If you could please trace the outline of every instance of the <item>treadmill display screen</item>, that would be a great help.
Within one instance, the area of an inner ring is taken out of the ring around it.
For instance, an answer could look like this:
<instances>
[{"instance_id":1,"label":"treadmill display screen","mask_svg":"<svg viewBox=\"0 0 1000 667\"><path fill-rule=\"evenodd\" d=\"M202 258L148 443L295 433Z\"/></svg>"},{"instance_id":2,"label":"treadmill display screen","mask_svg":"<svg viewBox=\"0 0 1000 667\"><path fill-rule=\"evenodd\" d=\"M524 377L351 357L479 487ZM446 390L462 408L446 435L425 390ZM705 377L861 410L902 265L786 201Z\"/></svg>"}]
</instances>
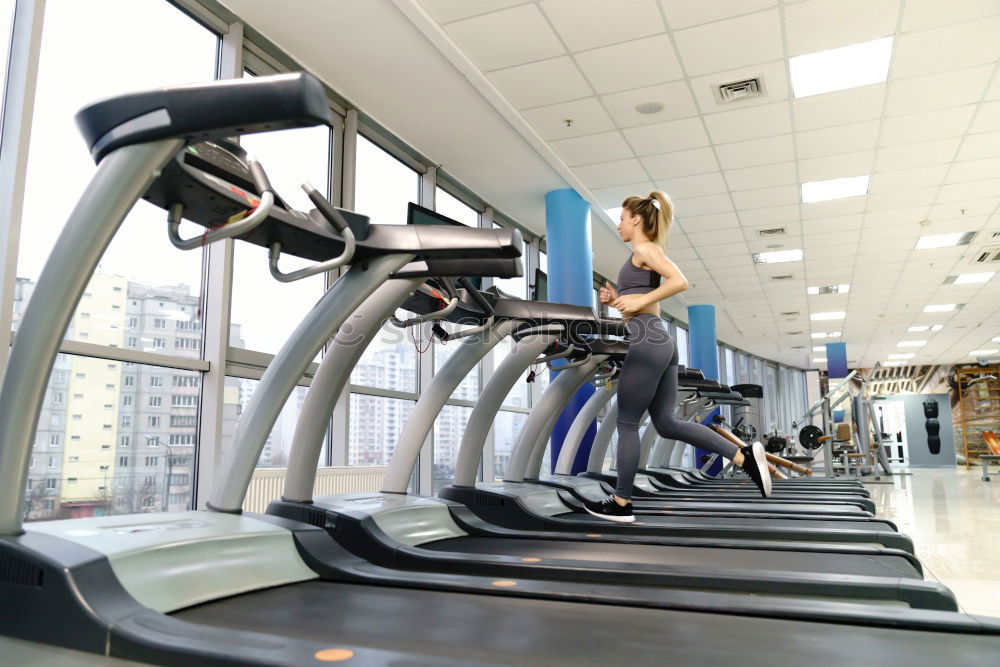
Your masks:
<instances>
[{"instance_id":1,"label":"treadmill display screen","mask_svg":"<svg viewBox=\"0 0 1000 667\"><path fill-rule=\"evenodd\" d=\"M534 295L533 297L535 301L548 301L547 288L547 274L540 269L536 269L535 272Z\"/></svg>"},{"instance_id":2,"label":"treadmill display screen","mask_svg":"<svg viewBox=\"0 0 1000 667\"><path fill-rule=\"evenodd\" d=\"M407 215L407 224L416 225L431 225L446 226L467 227L469 226L434 211L409 201ZM467 279L480 291L482 288L482 277L471 277ZM457 276L450 276L456 279Z\"/></svg>"}]
</instances>

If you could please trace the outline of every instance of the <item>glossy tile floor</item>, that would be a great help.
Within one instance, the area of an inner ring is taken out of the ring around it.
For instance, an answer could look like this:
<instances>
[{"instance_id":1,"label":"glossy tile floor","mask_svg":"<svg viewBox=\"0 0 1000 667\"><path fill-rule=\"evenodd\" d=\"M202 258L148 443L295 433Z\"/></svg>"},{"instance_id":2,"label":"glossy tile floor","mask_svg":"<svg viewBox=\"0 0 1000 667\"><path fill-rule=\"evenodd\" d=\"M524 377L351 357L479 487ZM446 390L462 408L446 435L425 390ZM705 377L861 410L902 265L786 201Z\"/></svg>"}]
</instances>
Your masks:
<instances>
[{"instance_id":1,"label":"glossy tile floor","mask_svg":"<svg viewBox=\"0 0 1000 667\"><path fill-rule=\"evenodd\" d=\"M866 484L878 508L878 515L896 522L900 531L913 537L918 557L924 565L926 578L938 580L953 591L962 609L967 613L1000 617L1000 475L994 465L990 483L981 480L981 467L961 467L954 469L910 469L908 475L896 475L893 484Z\"/></svg>"}]
</instances>

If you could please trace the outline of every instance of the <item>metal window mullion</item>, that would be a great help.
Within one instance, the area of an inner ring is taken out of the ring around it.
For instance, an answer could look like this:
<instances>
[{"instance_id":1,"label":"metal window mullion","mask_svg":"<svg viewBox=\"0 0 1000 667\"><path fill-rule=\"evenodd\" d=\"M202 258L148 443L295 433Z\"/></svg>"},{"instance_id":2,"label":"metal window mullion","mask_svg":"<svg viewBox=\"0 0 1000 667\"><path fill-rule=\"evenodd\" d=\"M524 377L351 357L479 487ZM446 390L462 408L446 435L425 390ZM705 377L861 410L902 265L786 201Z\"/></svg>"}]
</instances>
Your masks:
<instances>
[{"instance_id":1,"label":"metal window mullion","mask_svg":"<svg viewBox=\"0 0 1000 667\"><path fill-rule=\"evenodd\" d=\"M0 331L11 332L13 323L13 308L27 166L39 65L43 23L46 4L44 0L17 0L15 4L8 52L7 75L3 82L5 86L0 137L0 264ZM0 345L0 377L5 370L9 354L9 345Z\"/></svg>"},{"instance_id":2,"label":"metal window mullion","mask_svg":"<svg viewBox=\"0 0 1000 667\"><path fill-rule=\"evenodd\" d=\"M202 358L209 363L209 370L202 375L201 402L198 412L198 444L195 455L193 507L202 508L212 493L222 455L222 438L227 360L231 311L233 267L235 241L228 239L221 243L210 244L204 249L201 294L203 309L203 333ZM228 26L221 38L216 71L218 79L241 78L243 73L243 23L236 22Z\"/></svg>"}]
</instances>

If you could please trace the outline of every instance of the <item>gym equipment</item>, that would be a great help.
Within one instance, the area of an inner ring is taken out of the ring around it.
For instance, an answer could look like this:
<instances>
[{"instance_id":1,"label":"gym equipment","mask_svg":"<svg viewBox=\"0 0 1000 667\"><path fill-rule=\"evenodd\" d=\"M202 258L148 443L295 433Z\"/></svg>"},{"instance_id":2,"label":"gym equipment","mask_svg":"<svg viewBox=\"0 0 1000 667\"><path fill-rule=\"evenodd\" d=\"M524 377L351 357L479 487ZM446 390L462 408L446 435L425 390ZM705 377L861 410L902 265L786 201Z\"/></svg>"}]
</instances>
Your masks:
<instances>
[{"instance_id":1,"label":"gym equipment","mask_svg":"<svg viewBox=\"0 0 1000 667\"><path fill-rule=\"evenodd\" d=\"M928 448L931 454L936 455L940 454L941 443L940 434L940 424L938 418L939 410L937 402L933 398L929 398L922 403L925 419L926 417L925 427L928 437Z\"/></svg>"},{"instance_id":2,"label":"gym equipment","mask_svg":"<svg viewBox=\"0 0 1000 667\"><path fill-rule=\"evenodd\" d=\"M825 435L822 429L817 426L809 424L803 427L799 432L798 437L798 441L801 446L807 450L814 451L823 447L824 442L830 439L830 436Z\"/></svg>"}]
</instances>

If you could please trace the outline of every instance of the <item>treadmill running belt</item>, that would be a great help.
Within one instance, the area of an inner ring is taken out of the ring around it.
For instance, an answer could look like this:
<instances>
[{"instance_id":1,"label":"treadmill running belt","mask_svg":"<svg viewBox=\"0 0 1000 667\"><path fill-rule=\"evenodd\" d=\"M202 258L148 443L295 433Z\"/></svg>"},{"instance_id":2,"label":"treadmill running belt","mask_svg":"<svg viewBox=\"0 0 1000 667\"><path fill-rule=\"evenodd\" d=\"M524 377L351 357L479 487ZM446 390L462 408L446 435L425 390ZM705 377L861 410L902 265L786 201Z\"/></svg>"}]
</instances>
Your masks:
<instances>
[{"instance_id":1,"label":"treadmill running belt","mask_svg":"<svg viewBox=\"0 0 1000 667\"><path fill-rule=\"evenodd\" d=\"M597 561L721 569L770 570L903 578L922 578L905 558L890 555L876 556L857 554L731 549L591 542L575 542L539 539L509 539L474 536L467 536L436 541L421 545L420 548L441 552L485 554L553 559Z\"/></svg>"},{"instance_id":2,"label":"treadmill running belt","mask_svg":"<svg viewBox=\"0 0 1000 667\"><path fill-rule=\"evenodd\" d=\"M312 581L235 596L173 613L179 620L219 627L262 632L315 640L335 646L340 642L415 653L412 665L433 664L433 656L506 665L606 665L613 660L645 665L694 664L737 664L747 667L773 667L777 662L814 667L907 663L908 667L979 664L998 647L997 636L962 635L850 625L843 625L655 609L643 609L498 596L478 595ZM725 628L707 642L704 632Z\"/></svg>"},{"instance_id":3,"label":"treadmill running belt","mask_svg":"<svg viewBox=\"0 0 1000 667\"><path fill-rule=\"evenodd\" d=\"M649 514L644 514L636 519L646 526L671 525L718 528L755 529L801 529L844 530L874 532L884 531L897 532L887 524L877 521L856 521L848 520L836 521L814 520L804 521L796 519L753 519L714 517L695 517ZM605 525L606 521L597 518L583 512L571 512L553 515L553 520L593 525Z\"/></svg>"}]
</instances>

